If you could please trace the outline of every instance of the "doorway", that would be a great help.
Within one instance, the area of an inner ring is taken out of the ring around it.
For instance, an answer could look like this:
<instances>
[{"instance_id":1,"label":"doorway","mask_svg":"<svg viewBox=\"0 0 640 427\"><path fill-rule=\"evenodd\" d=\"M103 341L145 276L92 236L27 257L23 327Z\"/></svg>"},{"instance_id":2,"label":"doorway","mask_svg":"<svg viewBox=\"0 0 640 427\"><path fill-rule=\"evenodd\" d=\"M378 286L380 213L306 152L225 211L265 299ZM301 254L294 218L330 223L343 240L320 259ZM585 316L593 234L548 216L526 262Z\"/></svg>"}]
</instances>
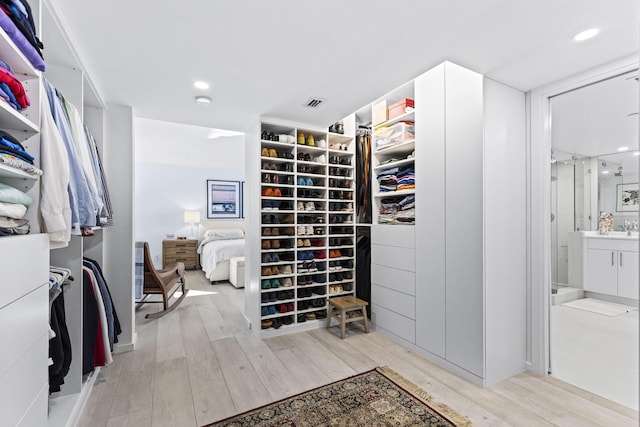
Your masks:
<instances>
[{"instance_id":1,"label":"doorway","mask_svg":"<svg viewBox=\"0 0 640 427\"><path fill-rule=\"evenodd\" d=\"M551 150L549 172L550 215L549 346L549 373L557 378L634 409L638 411L638 282L637 273L638 251L638 203L637 199L638 177L638 71L632 70L549 97ZM635 276L627 274L630 264L636 266Z\"/></svg>"}]
</instances>

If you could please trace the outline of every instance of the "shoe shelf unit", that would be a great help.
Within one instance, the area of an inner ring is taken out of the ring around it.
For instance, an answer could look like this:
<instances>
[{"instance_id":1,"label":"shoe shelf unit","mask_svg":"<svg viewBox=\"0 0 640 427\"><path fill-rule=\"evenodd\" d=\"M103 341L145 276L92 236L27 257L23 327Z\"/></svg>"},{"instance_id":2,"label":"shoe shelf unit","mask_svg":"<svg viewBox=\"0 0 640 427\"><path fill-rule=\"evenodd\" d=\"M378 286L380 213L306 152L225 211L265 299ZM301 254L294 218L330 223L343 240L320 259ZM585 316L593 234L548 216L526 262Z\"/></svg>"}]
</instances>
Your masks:
<instances>
[{"instance_id":1,"label":"shoe shelf unit","mask_svg":"<svg viewBox=\"0 0 640 427\"><path fill-rule=\"evenodd\" d=\"M415 224L415 151L416 147L414 126L415 110L399 115L373 126L372 148L373 178L373 198L375 205L373 212L373 224L410 225ZM410 82L381 98L389 105L407 98L415 99L414 83Z\"/></svg>"},{"instance_id":2,"label":"shoe shelf unit","mask_svg":"<svg viewBox=\"0 0 640 427\"><path fill-rule=\"evenodd\" d=\"M327 315L327 299L333 296L355 294L355 229L353 225L354 205L354 189L355 137L304 127L289 126L271 122L261 122L261 227L260 304L261 336L268 336L323 326Z\"/></svg>"}]
</instances>

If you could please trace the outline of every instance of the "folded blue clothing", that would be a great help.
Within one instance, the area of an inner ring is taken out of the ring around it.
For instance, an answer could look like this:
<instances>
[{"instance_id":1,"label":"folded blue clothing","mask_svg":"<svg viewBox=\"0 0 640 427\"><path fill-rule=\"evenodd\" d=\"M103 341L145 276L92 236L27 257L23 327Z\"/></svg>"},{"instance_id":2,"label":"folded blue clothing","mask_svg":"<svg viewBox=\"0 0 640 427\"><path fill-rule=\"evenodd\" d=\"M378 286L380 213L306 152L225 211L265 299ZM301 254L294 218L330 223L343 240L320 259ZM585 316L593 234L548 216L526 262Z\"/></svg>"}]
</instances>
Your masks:
<instances>
[{"instance_id":1,"label":"folded blue clothing","mask_svg":"<svg viewBox=\"0 0 640 427\"><path fill-rule=\"evenodd\" d=\"M396 175L399 170L398 166L393 168L387 169L383 171L381 171L378 175L378 177L385 175Z\"/></svg>"},{"instance_id":2,"label":"folded blue clothing","mask_svg":"<svg viewBox=\"0 0 640 427\"><path fill-rule=\"evenodd\" d=\"M0 137L0 144L13 150L17 151L22 154L27 158L33 161L34 157L29 154L21 145L17 144L14 143L3 137Z\"/></svg>"}]
</instances>

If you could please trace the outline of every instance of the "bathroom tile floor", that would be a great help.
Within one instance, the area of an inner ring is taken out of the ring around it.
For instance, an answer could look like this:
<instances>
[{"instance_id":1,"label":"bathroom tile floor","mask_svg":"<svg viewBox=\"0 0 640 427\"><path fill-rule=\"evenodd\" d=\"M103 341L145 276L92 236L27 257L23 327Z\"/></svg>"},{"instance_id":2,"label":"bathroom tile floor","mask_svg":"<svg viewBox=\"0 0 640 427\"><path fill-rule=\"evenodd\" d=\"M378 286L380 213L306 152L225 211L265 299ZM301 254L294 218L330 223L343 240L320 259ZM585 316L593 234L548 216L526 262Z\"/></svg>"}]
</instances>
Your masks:
<instances>
[{"instance_id":1,"label":"bathroom tile floor","mask_svg":"<svg viewBox=\"0 0 640 427\"><path fill-rule=\"evenodd\" d=\"M551 307L551 372L554 377L634 409L638 411L639 393L639 365L638 338L639 311L634 311L612 317L563 306L557 305Z\"/></svg>"}]
</instances>

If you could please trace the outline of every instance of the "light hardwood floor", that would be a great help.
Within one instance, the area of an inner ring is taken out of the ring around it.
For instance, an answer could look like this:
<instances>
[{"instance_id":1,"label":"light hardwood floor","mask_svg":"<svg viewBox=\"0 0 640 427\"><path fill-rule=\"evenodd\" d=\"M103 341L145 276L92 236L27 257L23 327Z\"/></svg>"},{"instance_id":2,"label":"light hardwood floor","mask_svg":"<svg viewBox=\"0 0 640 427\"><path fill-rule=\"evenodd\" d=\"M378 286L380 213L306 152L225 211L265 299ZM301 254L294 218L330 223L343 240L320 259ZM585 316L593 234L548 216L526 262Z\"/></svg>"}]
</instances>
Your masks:
<instances>
[{"instance_id":1,"label":"light hardwood floor","mask_svg":"<svg viewBox=\"0 0 640 427\"><path fill-rule=\"evenodd\" d=\"M346 340L339 339L339 328L321 329L262 340L256 339L245 329L242 314L243 292L228 284L211 286L200 271L188 273L190 296L173 312L157 320L146 320L143 315L158 308L154 305L143 308L136 316L138 341L136 351L115 355L113 364L102 369L80 420L79 426L200 426L285 397L380 366L390 367L431 394L435 400L446 403L473 421L474 426L638 426L638 412L552 378L523 373L487 389L479 388L400 346L376 331L365 335L356 324L349 328Z\"/></svg>"}]
</instances>

